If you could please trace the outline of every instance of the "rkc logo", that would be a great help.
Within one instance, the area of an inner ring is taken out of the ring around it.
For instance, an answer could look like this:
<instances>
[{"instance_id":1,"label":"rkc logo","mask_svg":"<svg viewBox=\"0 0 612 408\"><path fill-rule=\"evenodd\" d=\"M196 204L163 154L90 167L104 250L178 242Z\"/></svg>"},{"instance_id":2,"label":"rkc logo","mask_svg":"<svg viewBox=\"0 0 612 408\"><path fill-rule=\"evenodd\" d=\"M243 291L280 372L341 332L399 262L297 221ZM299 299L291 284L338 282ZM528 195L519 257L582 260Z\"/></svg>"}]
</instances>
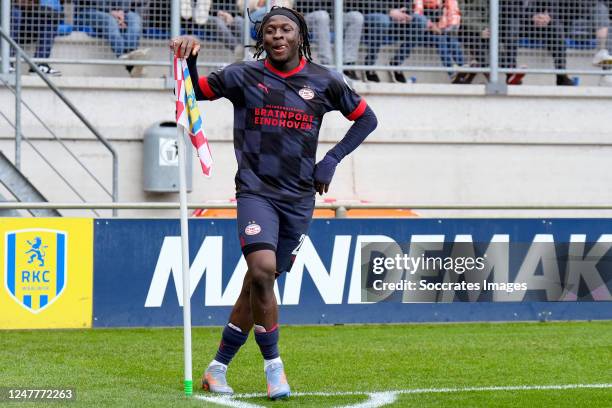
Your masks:
<instances>
[{"instance_id":1,"label":"rkc logo","mask_svg":"<svg viewBox=\"0 0 612 408\"><path fill-rule=\"evenodd\" d=\"M66 286L67 270L67 232L44 229L27 229L25 230L11 231L6 233L5 252L5 287L13 299L28 311L36 314L48 307L60 297Z\"/></svg>"}]
</instances>

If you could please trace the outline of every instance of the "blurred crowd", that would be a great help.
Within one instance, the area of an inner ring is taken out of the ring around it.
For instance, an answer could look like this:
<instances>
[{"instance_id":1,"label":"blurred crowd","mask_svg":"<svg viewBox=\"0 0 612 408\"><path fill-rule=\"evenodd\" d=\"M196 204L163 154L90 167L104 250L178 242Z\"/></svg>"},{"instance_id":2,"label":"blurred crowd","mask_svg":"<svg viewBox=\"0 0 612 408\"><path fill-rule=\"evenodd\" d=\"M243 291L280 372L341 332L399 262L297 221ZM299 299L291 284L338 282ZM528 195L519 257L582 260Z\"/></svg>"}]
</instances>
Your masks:
<instances>
[{"instance_id":1,"label":"blurred crowd","mask_svg":"<svg viewBox=\"0 0 612 408\"><path fill-rule=\"evenodd\" d=\"M345 0L343 11L343 61L346 76L354 80L381 82L375 65L402 66L416 47L424 47L434 49L442 66L447 68L449 82L461 84L471 83L477 74L461 71L459 67L486 67L489 62L489 42L491 37L489 0L383 0L379 1ZM499 66L516 71L506 76L508 84L520 84L522 79L517 61L518 48L544 49L552 58L556 70L567 68L567 49L571 47L593 50L593 64L605 70L612 68L612 57L609 52L612 42L611 18L612 0L499 0ZM75 30L85 31L92 36L107 41L116 57L125 60L126 69L134 77L143 75L143 65L130 65L129 60L145 60L149 50L140 46L143 37L168 38L170 25L170 0L73 0L72 7ZM237 59L243 58L242 32L245 17L252 22L260 20L266 10L266 0L246 0L250 16L243 16L244 0L180 0L181 29L185 33L201 37L207 43L212 41L232 51ZM13 0L11 11L11 35L21 44L36 43L35 58L49 58L58 29L65 16L62 0ZM303 13L309 26L316 61L323 64L334 64L334 0L276 0L271 4L292 7ZM403 70L391 70L391 80L405 84L407 80ZM396 44L391 56L383 62L380 51L382 46ZM560 73L556 78L557 85L575 85L575 80ZM40 63L39 68L47 75L60 75L48 63ZM360 73L350 67L358 64L373 67ZM603 77L605 85L612 85L612 73Z\"/></svg>"}]
</instances>

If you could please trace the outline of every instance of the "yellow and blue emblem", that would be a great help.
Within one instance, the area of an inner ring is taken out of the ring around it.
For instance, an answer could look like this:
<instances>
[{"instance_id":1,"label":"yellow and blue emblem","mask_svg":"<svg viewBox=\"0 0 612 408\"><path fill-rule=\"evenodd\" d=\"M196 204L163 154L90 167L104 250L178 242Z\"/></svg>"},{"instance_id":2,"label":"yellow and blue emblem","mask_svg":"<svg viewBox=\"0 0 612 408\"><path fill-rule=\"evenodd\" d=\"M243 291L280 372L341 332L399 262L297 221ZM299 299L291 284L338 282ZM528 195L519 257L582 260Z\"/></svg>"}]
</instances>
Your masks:
<instances>
[{"instance_id":1,"label":"yellow and blue emblem","mask_svg":"<svg viewBox=\"0 0 612 408\"><path fill-rule=\"evenodd\" d=\"M12 298L25 309L36 314L48 307L62 295L67 283L67 232L45 229L25 229L27 230L10 231L5 234L5 287Z\"/></svg>"}]
</instances>

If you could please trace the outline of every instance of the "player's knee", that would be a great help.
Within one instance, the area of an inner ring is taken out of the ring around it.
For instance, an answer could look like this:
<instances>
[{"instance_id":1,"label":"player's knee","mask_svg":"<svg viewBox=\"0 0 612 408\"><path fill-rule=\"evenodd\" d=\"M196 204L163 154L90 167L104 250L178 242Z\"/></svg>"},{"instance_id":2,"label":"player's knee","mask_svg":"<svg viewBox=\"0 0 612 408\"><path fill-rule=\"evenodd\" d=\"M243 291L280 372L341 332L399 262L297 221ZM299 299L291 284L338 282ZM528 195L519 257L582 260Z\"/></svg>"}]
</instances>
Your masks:
<instances>
[{"instance_id":1,"label":"player's knee","mask_svg":"<svg viewBox=\"0 0 612 408\"><path fill-rule=\"evenodd\" d=\"M251 285L252 288L256 288L259 291L265 291L269 290L273 287L275 279L274 271L273 273L268 270L260 270L258 273L254 273Z\"/></svg>"},{"instance_id":2,"label":"player's knee","mask_svg":"<svg viewBox=\"0 0 612 408\"><path fill-rule=\"evenodd\" d=\"M276 265L275 261L267 259L259 259L249 265L249 269L251 276L251 286L257 287L263 289L268 289L273 287L275 279Z\"/></svg>"}]
</instances>

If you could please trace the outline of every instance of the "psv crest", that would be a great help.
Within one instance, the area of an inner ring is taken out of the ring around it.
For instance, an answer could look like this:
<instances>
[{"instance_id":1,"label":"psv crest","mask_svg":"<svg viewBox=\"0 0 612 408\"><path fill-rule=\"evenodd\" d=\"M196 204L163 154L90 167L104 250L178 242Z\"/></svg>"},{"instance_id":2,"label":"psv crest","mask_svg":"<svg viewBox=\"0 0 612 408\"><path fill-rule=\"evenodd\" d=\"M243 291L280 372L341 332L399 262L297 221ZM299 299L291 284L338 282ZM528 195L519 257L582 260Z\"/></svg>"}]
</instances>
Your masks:
<instances>
[{"instance_id":1,"label":"psv crest","mask_svg":"<svg viewBox=\"0 0 612 408\"><path fill-rule=\"evenodd\" d=\"M306 100L310 100L314 98L315 96L315 92L310 87L306 86L303 87L303 88L298 91L300 92L298 92L301 97Z\"/></svg>"},{"instance_id":2,"label":"psv crest","mask_svg":"<svg viewBox=\"0 0 612 408\"><path fill-rule=\"evenodd\" d=\"M67 232L44 229L28 229L8 232L5 236L5 288L13 299L25 309L35 314L45 309L61 296L65 288L67 279Z\"/></svg>"}]
</instances>

